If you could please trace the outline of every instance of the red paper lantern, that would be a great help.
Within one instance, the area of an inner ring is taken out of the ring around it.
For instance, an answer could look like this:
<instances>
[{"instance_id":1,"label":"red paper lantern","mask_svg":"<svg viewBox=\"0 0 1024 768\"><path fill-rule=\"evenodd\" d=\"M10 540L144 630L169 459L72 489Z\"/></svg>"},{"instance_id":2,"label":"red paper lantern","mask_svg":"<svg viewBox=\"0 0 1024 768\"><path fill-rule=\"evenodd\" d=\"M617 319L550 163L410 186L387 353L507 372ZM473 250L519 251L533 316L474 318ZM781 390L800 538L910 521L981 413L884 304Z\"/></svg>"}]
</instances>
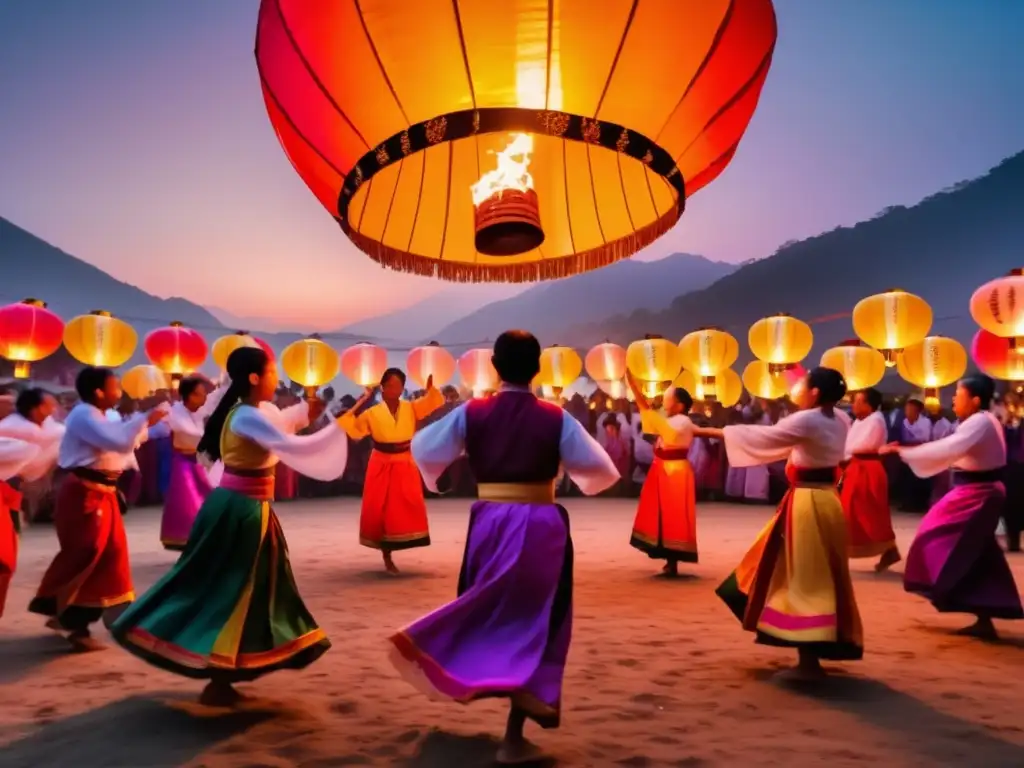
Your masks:
<instances>
[{"instance_id":1,"label":"red paper lantern","mask_svg":"<svg viewBox=\"0 0 1024 768\"><path fill-rule=\"evenodd\" d=\"M357 385L363 387L374 387L378 385L384 372L388 368L387 352L383 348L367 342L361 342L346 349L341 353L340 364L342 373Z\"/></svg>"},{"instance_id":2,"label":"red paper lantern","mask_svg":"<svg viewBox=\"0 0 1024 768\"><path fill-rule=\"evenodd\" d=\"M28 298L21 302L0 308L0 356L14 362L14 377L19 378L29 378L31 363L44 359L59 349L63 339L64 325L62 320L55 314L46 309L45 301Z\"/></svg>"},{"instance_id":3,"label":"red paper lantern","mask_svg":"<svg viewBox=\"0 0 1024 768\"><path fill-rule=\"evenodd\" d=\"M979 329L973 339L971 347L971 356L977 366L986 374L994 378L1011 381L1024 381L1024 348L1018 345L1014 337L1004 337L998 336L985 329Z\"/></svg>"},{"instance_id":4,"label":"red paper lantern","mask_svg":"<svg viewBox=\"0 0 1024 768\"><path fill-rule=\"evenodd\" d=\"M207 345L201 334L175 320L168 326L154 330L146 336L144 344L145 352L151 363L175 379L180 379L184 374L197 370L203 363L207 355Z\"/></svg>"},{"instance_id":5,"label":"red paper lantern","mask_svg":"<svg viewBox=\"0 0 1024 768\"><path fill-rule=\"evenodd\" d=\"M437 387L444 385L455 375L456 363L453 355L433 340L427 345L414 348L407 357L407 372L411 379L420 387L425 387L428 378L433 377L433 384Z\"/></svg>"}]
</instances>

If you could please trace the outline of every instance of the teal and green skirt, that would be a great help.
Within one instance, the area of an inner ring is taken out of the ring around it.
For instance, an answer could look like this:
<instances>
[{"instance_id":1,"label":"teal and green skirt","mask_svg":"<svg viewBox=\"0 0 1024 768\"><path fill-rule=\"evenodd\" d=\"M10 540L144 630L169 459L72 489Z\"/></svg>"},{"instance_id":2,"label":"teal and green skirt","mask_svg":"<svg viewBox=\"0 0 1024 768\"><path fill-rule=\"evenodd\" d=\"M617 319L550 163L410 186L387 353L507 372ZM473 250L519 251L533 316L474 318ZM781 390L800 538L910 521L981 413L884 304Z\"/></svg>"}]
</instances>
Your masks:
<instances>
[{"instance_id":1,"label":"teal and green skirt","mask_svg":"<svg viewBox=\"0 0 1024 768\"><path fill-rule=\"evenodd\" d=\"M169 572L122 614L110 629L116 641L130 652L159 667L190 678L211 678L228 682L250 681L275 670L304 668L321 656L331 645L301 599L290 567L286 542L278 520L269 503L223 488L213 490L201 507L182 555Z\"/></svg>"}]
</instances>

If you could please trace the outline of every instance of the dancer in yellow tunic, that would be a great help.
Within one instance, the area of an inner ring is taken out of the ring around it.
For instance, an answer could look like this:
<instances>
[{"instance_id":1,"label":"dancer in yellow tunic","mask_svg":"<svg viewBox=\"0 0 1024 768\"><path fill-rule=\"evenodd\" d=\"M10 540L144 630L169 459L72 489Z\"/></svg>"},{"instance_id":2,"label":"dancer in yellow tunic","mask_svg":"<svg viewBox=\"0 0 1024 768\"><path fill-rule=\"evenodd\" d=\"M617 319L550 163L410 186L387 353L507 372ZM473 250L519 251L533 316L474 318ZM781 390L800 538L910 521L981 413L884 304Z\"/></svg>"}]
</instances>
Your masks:
<instances>
[{"instance_id":1,"label":"dancer in yellow tunic","mask_svg":"<svg viewBox=\"0 0 1024 768\"><path fill-rule=\"evenodd\" d=\"M373 444L365 478L360 521L360 543L364 546L381 550L386 570L391 573L399 573L392 559L392 551L428 546L430 541L423 487L419 472L410 452L410 446L418 423L444 404L444 398L433 385L432 377L428 378L426 391L423 396L410 402L401 399L406 383L406 374L398 368L390 368L383 374L380 384L382 402L359 414L359 408L372 397L376 390L370 388L351 410L340 418L339 423L354 441L370 436Z\"/></svg>"}]
</instances>

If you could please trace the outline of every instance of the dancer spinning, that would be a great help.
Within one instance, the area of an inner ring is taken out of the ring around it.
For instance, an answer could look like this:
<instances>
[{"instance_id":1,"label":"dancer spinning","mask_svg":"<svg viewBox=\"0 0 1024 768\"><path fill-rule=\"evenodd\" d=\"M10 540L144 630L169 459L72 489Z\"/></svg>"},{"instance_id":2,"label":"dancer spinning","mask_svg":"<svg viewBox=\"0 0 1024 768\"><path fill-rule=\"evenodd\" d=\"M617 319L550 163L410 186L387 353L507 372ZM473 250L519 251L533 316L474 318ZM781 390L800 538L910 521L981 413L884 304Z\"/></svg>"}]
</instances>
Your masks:
<instances>
[{"instance_id":1,"label":"dancer spinning","mask_svg":"<svg viewBox=\"0 0 1024 768\"><path fill-rule=\"evenodd\" d=\"M360 408L374 395L375 389L368 389L352 409L342 416L339 422L353 440L371 438L373 445L365 477L360 519L360 543L364 546L381 550L386 571L395 574L399 572L392 559L392 551L429 546L430 540L422 482L409 448L418 423L444 404L444 397L433 385L432 377L428 378L426 390L423 396L411 402L401 400L407 377L401 369L391 368L384 372L380 382L382 402L360 413Z\"/></svg>"},{"instance_id":2,"label":"dancer spinning","mask_svg":"<svg viewBox=\"0 0 1024 768\"><path fill-rule=\"evenodd\" d=\"M304 438L284 433L259 405L273 397L279 381L275 364L261 348L242 347L231 353L226 364L231 383L207 424L197 450L211 462L222 458L225 470L219 486L210 493L199 512L182 555L172 569L122 615L110 630L124 648L155 665L186 677L210 680L199 700L212 706L230 706L240 697L231 684L256 679L278 669L302 669L314 661L331 645L305 606L294 581L283 532L270 503L274 495L274 467L280 459L308 477L328 482L343 474L347 458L347 436L334 425ZM307 418L318 418L324 404L316 400L307 406Z\"/></svg>"},{"instance_id":3,"label":"dancer spinning","mask_svg":"<svg viewBox=\"0 0 1024 768\"><path fill-rule=\"evenodd\" d=\"M59 465L68 471L57 492L54 519L60 549L47 570L28 610L50 617L47 627L68 632L68 639L76 650L96 650L102 647L91 638L89 626L99 620L106 609L132 602L134 598L127 540L122 519L123 501L117 490L117 483L129 456L144 437L146 430L164 418L165 412L155 409L147 413L137 413L123 421L113 422L104 414L120 402L122 394L118 377L107 368L85 367L76 377L76 390L81 402L68 415L59 451Z\"/></svg>"},{"instance_id":4,"label":"dancer spinning","mask_svg":"<svg viewBox=\"0 0 1024 768\"><path fill-rule=\"evenodd\" d=\"M212 413L224 393L223 389L208 393L206 382L201 378L193 376L181 380L179 384L179 401L173 404L168 415L167 423L172 435L172 448L170 474L163 509L160 538L165 549L176 551L183 550L199 509L212 488L208 471L197 462L197 446L202 437L206 418Z\"/></svg>"},{"instance_id":5,"label":"dancer spinning","mask_svg":"<svg viewBox=\"0 0 1024 768\"><path fill-rule=\"evenodd\" d=\"M635 548L647 554L650 558L667 560L662 573L672 577L677 576L679 561L696 563L698 559L696 528L696 494L694 473L687 459L689 448L695 436L711 436L713 431L694 426L688 415L693 403L692 397L683 387L671 388L663 396L663 406L667 418L653 409L632 374L627 371L627 380L640 411L642 432L657 437L653 462L642 487L630 543Z\"/></svg>"},{"instance_id":6,"label":"dancer spinning","mask_svg":"<svg viewBox=\"0 0 1024 768\"><path fill-rule=\"evenodd\" d=\"M953 489L933 506L922 521L907 557L904 575L905 590L927 597L938 611L974 614L976 622L959 633L989 639L997 637L993 619L1023 619L1024 611L1014 578L995 536L1006 494L1001 479L1006 462L1006 448L1002 425L989 410L995 391L993 380L977 373L959 381L952 405L960 423L955 432L938 440L912 447L886 446L883 453L897 453L918 477L927 478L953 468Z\"/></svg>"},{"instance_id":7,"label":"dancer spinning","mask_svg":"<svg viewBox=\"0 0 1024 768\"><path fill-rule=\"evenodd\" d=\"M798 649L799 665L785 676L799 680L816 679L825 675L819 660L858 660L863 654L862 627L848 568L846 520L835 487L836 470L843 458L848 427L833 409L845 394L845 383L838 371L817 367L794 389L793 400L801 410L785 417L773 426L735 425L720 431L731 465L748 466L788 459L787 471L790 487L771 522L764 529L732 575L716 591L742 623L744 629L756 633L757 643Z\"/></svg>"},{"instance_id":8,"label":"dancer spinning","mask_svg":"<svg viewBox=\"0 0 1024 768\"><path fill-rule=\"evenodd\" d=\"M486 697L507 697L512 701L505 735L498 754L498 763L509 764L538 760L541 752L523 737L527 717L546 729L559 725L562 679L571 636L573 551L567 511L553 499L555 482L562 465L585 494L593 495L613 486L620 476L608 456L572 416L532 395L529 385L539 371L541 345L530 333L511 330L498 336L491 360L504 385L495 397L467 402L414 437L411 450L429 488L434 489L444 469L465 453L478 483L479 499L472 507L457 599L391 636L395 664L411 683L431 694L463 703Z\"/></svg>"},{"instance_id":9,"label":"dancer spinning","mask_svg":"<svg viewBox=\"0 0 1024 768\"><path fill-rule=\"evenodd\" d=\"M895 539L890 512L888 476L880 452L887 440L887 425L880 411L882 396L878 390L871 388L855 393L852 404L854 419L847 436L844 465L840 486L840 494L848 526L850 558L865 558L881 556L874 569L878 572L886 570L901 559Z\"/></svg>"}]
</instances>

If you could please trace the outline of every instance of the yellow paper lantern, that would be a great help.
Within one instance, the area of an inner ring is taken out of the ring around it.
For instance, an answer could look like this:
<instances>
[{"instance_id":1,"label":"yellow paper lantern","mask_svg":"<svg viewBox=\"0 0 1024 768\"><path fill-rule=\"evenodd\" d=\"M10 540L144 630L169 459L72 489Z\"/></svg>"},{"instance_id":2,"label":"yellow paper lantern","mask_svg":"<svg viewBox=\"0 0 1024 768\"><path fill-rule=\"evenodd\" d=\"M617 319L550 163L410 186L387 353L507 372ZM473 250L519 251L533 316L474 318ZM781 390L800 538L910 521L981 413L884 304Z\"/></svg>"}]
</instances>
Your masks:
<instances>
[{"instance_id":1,"label":"yellow paper lantern","mask_svg":"<svg viewBox=\"0 0 1024 768\"><path fill-rule=\"evenodd\" d=\"M614 380L595 380L595 384L604 392L615 400L624 399L634 403L635 399L632 391L623 379L616 379Z\"/></svg>"},{"instance_id":2,"label":"yellow paper lantern","mask_svg":"<svg viewBox=\"0 0 1024 768\"><path fill-rule=\"evenodd\" d=\"M840 372L846 381L848 393L873 387L881 381L885 374L886 362L882 352L862 344L857 340L847 340L825 351L822 356L820 365Z\"/></svg>"},{"instance_id":3,"label":"yellow paper lantern","mask_svg":"<svg viewBox=\"0 0 1024 768\"><path fill-rule=\"evenodd\" d=\"M360 387L371 387L379 385L381 378L388 367L387 353L384 349L376 345L365 342L361 342L344 350L341 354L340 363L342 373Z\"/></svg>"},{"instance_id":4,"label":"yellow paper lantern","mask_svg":"<svg viewBox=\"0 0 1024 768\"><path fill-rule=\"evenodd\" d=\"M315 336L293 342L282 351L280 359L282 368L289 379L304 387L308 397L312 397L318 388L328 383L339 374L339 355L333 348Z\"/></svg>"},{"instance_id":5,"label":"yellow paper lantern","mask_svg":"<svg viewBox=\"0 0 1024 768\"><path fill-rule=\"evenodd\" d=\"M983 329L997 336L1010 339L1010 348L1024 354L1024 270L1018 268L1013 270L1007 275L988 282L977 289L972 296L970 304L970 312L976 323Z\"/></svg>"},{"instance_id":6,"label":"yellow paper lantern","mask_svg":"<svg viewBox=\"0 0 1024 768\"><path fill-rule=\"evenodd\" d=\"M804 359L813 347L813 334L808 324L787 314L782 313L763 318L752 325L748 333L748 343L754 356L768 364L771 373L778 373L794 366Z\"/></svg>"},{"instance_id":7,"label":"yellow paper lantern","mask_svg":"<svg viewBox=\"0 0 1024 768\"><path fill-rule=\"evenodd\" d=\"M263 348L273 360L273 352L264 341L244 331L238 332L220 337L211 346L211 356L215 363L220 369L225 370L230 354L240 347Z\"/></svg>"},{"instance_id":8,"label":"yellow paper lantern","mask_svg":"<svg viewBox=\"0 0 1024 768\"><path fill-rule=\"evenodd\" d=\"M967 352L961 344L953 339L941 336L928 336L922 342L905 348L897 360L897 369L900 377L924 390L925 405L930 408L939 407L938 390L955 382L965 373L967 365Z\"/></svg>"},{"instance_id":9,"label":"yellow paper lantern","mask_svg":"<svg viewBox=\"0 0 1024 768\"><path fill-rule=\"evenodd\" d=\"M706 327L694 331L683 337L679 344L682 368L700 377L712 377L733 365L739 356L739 345L734 336L719 328Z\"/></svg>"},{"instance_id":10,"label":"yellow paper lantern","mask_svg":"<svg viewBox=\"0 0 1024 768\"><path fill-rule=\"evenodd\" d=\"M583 362L578 353L572 348L553 345L542 350L540 361L540 370L535 380L538 386L550 388L554 397L559 397L562 390L571 385L580 377L583 369Z\"/></svg>"},{"instance_id":11,"label":"yellow paper lantern","mask_svg":"<svg viewBox=\"0 0 1024 768\"><path fill-rule=\"evenodd\" d=\"M867 297L856 303L852 313L852 322L855 333L866 344L882 352L887 366L892 368L903 350L919 343L926 337L931 327L933 317L931 307L920 297L899 289L894 289Z\"/></svg>"},{"instance_id":12,"label":"yellow paper lantern","mask_svg":"<svg viewBox=\"0 0 1024 768\"><path fill-rule=\"evenodd\" d=\"M627 367L640 385L645 397L656 397L662 394L675 379L682 368L680 352L678 346L660 336L648 335L642 340L635 341L628 346L626 354Z\"/></svg>"},{"instance_id":13,"label":"yellow paper lantern","mask_svg":"<svg viewBox=\"0 0 1024 768\"><path fill-rule=\"evenodd\" d=\"M440 387L452 379L456 369L455 358L435 340L426 345L417 347L411 350L407 358L407 372L410 378L421 388L425 388L428 379L432 377L433 386Z\"/></svg>"},{"instance_id":14,"label":"yellow paper lantern","mask_svg":"<svg viewBox=\"0 0 1024 768\"><path fill-rule=\"evenodd\" d=\"M787 396L789 389L786 379L781 373L773 373L769 364L761 360L757 360L748 364L744 369L742 376L742 383L751 396L767 400L775 400Z\"/></svg>"},{"instance_id":15,"label":"yellow paper lantern","mask_svg":"<svg viewBox=\"0 0 1024 768\"><path fill-rule=\"evenodd\" d=\"M685 388L695 402L708 406L716 401L726 408L734 406L741 398L744 387L740 375L730 368L718 371L710 385L707 379L712 377L702 377L694 375L691 371L684 369L673 383L673 386Z\"/></svg>"},{"instance_id":16,"label":"yellow paper lantern","mask_svg":"<svg viewBox=\"0 0 1024 768\"><path fill-rule=\"evenodd\" d=\"M76 317L67 323L64 330L64 346L75 359L88 366L115 368L124 364L133 356L138 340L136 331L127 323L102 310L97 310L89 314Z\"/></svg>"},{"instance_id":17,"label":"yellow paper lantern","mask_svg":"<svg viewBox=\"0 0 1024 768\"><path fill-rule=\"evenodd\" d=\"M716 178L731 161L757 105L772 57L777 31L772 0L583 1L466 2L263 0L259 10L255 55L268 116L288 160L351 241L370 258L390 269L459 282L525 282L563 278L629 257L671 229L682 213L686 199Z\"/></svg>"},{"instance_id":18,"label":"yellow paper lantern","mask_svg":"<svg viewBox=\"0 0 1024 768\"><path fill-rule=\"evenodd\" d=\"M463 385L468 388L478 397L498 388L500 384L500 379L491 361L492 350L484 348L470 349L458 359L457 366Z\"/></svg>"},{"instance_id":19,"label":"yellow paper lantern","mask_svg":"<svg viewBox=\"0 0 1024 768\"><path fill-rule=\"evenodd\" d=\"M585 360L585 370L590 377L597 382L603 381L607 382L620 381L624 378L626 371L626 350L619 345L610 342L606 342L595 346L588 351Z\"/></svg>"},{"instance_id":20,"label":"yellow paper lantern","mask_svg":"<svg viewBox=\"0 0 1024 768\"><path fill-rule=\"evenodd\" d=\"M155 365L137 365L128 370L121 378L121 388L132 398L138 400L149 397L162 390L170 390L172 387L171 378Z\"/></svg>"}]
</instances>

